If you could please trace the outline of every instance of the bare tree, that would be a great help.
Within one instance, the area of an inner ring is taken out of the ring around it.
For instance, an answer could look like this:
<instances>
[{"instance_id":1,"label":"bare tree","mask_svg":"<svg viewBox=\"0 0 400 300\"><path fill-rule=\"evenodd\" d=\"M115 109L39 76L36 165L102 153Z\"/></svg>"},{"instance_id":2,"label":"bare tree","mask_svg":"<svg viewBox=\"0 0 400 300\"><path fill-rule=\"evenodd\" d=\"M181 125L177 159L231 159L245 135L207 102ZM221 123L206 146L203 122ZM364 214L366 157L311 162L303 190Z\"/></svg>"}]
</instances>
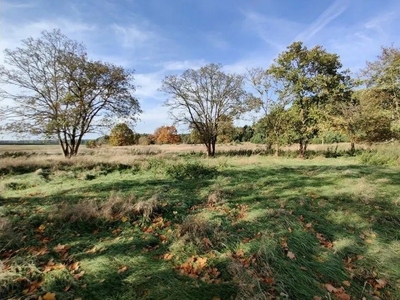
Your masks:
<instances>
[{"instance_id":1,"label":"bare tree","mask_svg":"<svg viewBox=\"0 0 400 300\"><path fill-rule=\"evenodd\" d=\"M13 50L5 49L5 61L9 68L0 65L0 82L6 86L0 91L1 99L11 100L12 104L6 108L9 115L8 122L5 127L10 132L40 135L50 138L57 138L62 148L65 157L76 156L83 137L86 133L95 131L98 126L109 125L114 121L122 118L131 122L135 122L137 114L141 112L139 102L132 94L136 88L132 85L133 73L115 65L96 61L90 61L87 57L84 46L73 40L69 39L58 30L50 32L43 31L40 39L29 38L22 41L22 46ZM7 90L7 87L15 87Z\"/></svg>"},{"instance_id":2,"label":"bare tree","mask_svg":"<svg viewBox=\"0 0 400 300\"><path fill-rule=\"evenodd\" d=\"M186 71L180 76L173 75L165 77L162 84L161 90L172 97L164 103L170 110L172 116L176 122L184 123L195 128L199 132L202 143L206 146L208 156L214 156L219 129L220 122L228 118L234 119L238 117L248 109L247 101L247 95L243 88L244 84L244 80L243 76L232 74L227 74L222 71L222 65L216 64L209 64L197 70L190 69Z\"/></svg>"}]
</instances>

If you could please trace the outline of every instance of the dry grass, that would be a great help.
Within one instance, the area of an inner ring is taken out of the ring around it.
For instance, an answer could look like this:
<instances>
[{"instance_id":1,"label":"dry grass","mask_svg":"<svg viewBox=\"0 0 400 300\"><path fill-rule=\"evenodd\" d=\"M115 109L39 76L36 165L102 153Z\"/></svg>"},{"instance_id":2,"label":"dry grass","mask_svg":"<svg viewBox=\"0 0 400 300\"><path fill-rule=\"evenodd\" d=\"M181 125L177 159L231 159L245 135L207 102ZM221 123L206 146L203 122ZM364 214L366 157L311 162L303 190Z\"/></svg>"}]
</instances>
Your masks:
<instances>
[{"instance_id":1,"label":"dry grass","mask_svg":"<svg viewBox=\"0 0 400 300\"><path fill-rule=\"evenodd\" d=\"M134 195L127 197L125 197L113 191L110 196L106 201L102 202L91 199L89 200L83 200L75 204L69 204L63 203L57 207L56 219L57 218L67 222L86 221L92 219L97 219L114 220L126 217L140 216L148 220L155 212L159 210L159 196L155 195L147 200L137 200Z\"/></svg>"}]
</instances>

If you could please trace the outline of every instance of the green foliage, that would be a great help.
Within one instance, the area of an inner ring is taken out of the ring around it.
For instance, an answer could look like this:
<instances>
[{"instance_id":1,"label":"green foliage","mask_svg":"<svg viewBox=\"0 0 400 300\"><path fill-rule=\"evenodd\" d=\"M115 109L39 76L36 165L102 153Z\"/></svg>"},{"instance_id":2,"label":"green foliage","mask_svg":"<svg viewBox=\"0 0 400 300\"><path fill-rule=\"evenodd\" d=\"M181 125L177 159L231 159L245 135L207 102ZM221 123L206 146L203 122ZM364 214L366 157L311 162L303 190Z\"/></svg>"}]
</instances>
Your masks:
<instances>
[{"instance_id":1,"label":"green foliage","mask_svg":"<svg viewBox=\"0 0 400 300\"><path fill-rule=\"evenodd\" d=\"M317 46L311 49L307 49L301 42L294 42L282 53L278 57L268 71L273 77L279 86L277 90L280 101L283 107L290 105L296 119L293 120L294 124L293 129L295 132L295 140L300 144L300 156L304 156L307 145L310 139L316 136L318 132L320 120L323 115L323 110L326 105L334 105L335 102L347 101L350 97L351 80L346 71L340 71L342 66L337 55L326 52L321 46Z\"/></svg>"},{"instance_id":2,"label":"green foliage","mask_svg":"<svg viewBox=\"0 0 400 300\"><path fill-rule=\"evenodd\" d=\"M376 149L363 151L359 157L362 163L377 166L400 166L400 157L399 146L398 142L393 144L383 145L378 146Z\"/></svg>"},{"instance_id":3,"label":"green foliage","mask_svg":"<svg viewBox=\"0 0 400 300\"><path fill-rule=\"evenodd\" d=\"M197 161L193 162L187 162L170 165L166 166L166 174L170 177L177 180L190 179L209 178L213 177L217 175L217 171L216 167L207 166Z\"/></svg>"},{"instance_id":4,"label":"green foliage","mask_svg":"<svg viewBox=\"0 0 400 300\"><path fill-rule=\"evenodd\" d=\"M133 145L135 142L135 135L131 129L125 123L121 123L119 124L118 124L112 129L110 133L109 140L110 145L115 146L122 146Z\"/></svg>"}]
</instances>

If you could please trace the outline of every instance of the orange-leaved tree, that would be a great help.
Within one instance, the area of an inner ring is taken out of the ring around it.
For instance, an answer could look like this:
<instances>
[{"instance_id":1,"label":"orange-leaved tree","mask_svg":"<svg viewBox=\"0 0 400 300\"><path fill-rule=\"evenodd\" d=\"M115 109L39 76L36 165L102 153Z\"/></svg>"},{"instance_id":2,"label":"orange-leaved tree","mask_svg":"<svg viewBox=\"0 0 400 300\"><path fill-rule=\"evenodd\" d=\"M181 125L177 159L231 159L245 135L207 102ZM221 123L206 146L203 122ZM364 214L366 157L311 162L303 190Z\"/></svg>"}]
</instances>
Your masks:
<instances>
[{"instance_id":1,"label":"orange-leaved tree","mask_svg":"<svg viewBox=\"0 0 400 300\"><path fill-rule=\"evenodd\" d=\"M157 128L154 133L154 139L155 143L160 144L173 144L180 143L181 141L180 137L177 133L177 129L173 126L162 126L158 128Z\"/></svg>"}]
</instances>

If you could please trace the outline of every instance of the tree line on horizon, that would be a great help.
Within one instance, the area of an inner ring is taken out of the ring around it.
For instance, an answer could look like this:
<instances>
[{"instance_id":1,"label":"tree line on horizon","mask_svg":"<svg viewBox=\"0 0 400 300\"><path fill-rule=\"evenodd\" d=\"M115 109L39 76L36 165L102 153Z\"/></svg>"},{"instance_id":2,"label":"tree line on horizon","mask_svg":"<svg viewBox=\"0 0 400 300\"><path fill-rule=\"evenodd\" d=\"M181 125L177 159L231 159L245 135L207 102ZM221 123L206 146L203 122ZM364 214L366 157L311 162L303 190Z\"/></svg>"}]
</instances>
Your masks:
<instances>
[{"instance_id":1,"label":"tree line on horizon","mask_svg":"<svg viewBox=\"0 0 400 300\"><path fill-rule=\"evenodd\" d=\"M267 68L250 68L246 74L226 73L220 64L209 64L197 69L189 69L178 75L169 75L164 78L159 89L169 97L164 104L169 110L174 124L186 124L191 134L179 135L173 125L160 127L151 135L135 134L132 129L141 111L139 100L134 96L135 89L133 72L112 64L89 59L84 46L68 38L57 29L50 32L44 31L39 39L28 38L22 41L22 46L13 50L5 49L5 61L8 66L0 66L0 81L4 87L13 86L17 92L1 89L0 100L11 100L14 105L1 108L0 113L5 122L1 129L5 131L57 139L66 158L77 155L85 134L96 131L105 126L112 128L107 142L113 145L133 144L200 143L205 145L208 156L214 156L216 144L247 141L274 146L277 154L282 146L288 144L299 144L299 157L304 157L309 144L317 139L341 141L345 140L351 143L351 151L355 151L355 144L361 142L379 142L400 138L400 49L393 47L382 47L382 51L375 61L368 62L357 77L351 76L350 71L344 69L337 54L329 53L320 45L308 49L302 42L293 42ZM250 126L234 127L234 121L253 111L262 116Z\"/></svg>"}]
</instances>

